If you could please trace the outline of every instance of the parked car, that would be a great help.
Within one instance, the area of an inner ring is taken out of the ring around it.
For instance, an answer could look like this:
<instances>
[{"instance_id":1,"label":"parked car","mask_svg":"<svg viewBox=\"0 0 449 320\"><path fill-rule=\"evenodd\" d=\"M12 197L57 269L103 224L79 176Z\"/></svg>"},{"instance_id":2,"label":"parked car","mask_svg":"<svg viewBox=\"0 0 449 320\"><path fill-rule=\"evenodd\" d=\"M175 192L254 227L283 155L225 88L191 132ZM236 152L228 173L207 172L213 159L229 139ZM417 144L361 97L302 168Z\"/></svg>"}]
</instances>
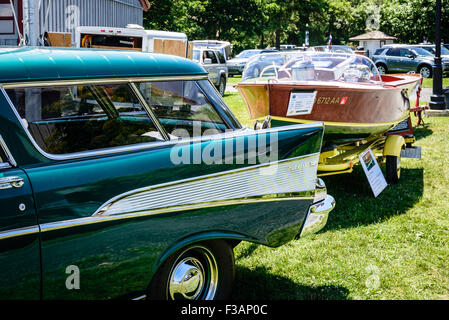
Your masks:
<instances>
[{"instance_id":1,"label":"parked car","mask_svg":"<svg viewBox=\"0 0 449 320\"><path fill-rule=\"evenodd\" d=\"M322 45L320 46L316 46L310 47L307 51L327 52L332 52L345 53L354 54L355 52L351 47L343 45L332 45L330 49L330 51L328 45Z\"/></svg>"},{"instance_id":2,"label":"parked car","mask_svg":"<svg viewBox=\"0 0 449 320\"><path fill-rule=\"evenodd\" d=\"M433 55L435 56L436 52L436 49L434 44L421 44L419 45L413 45L413 47L418 47L428 51L429 52ZM440 53L442 58L449 58L449 50L445 47L442 44L441 46L441 51Z\"/></svg>"},{"instance_id":3,"label":"parked car","mask_svg":"<svg viewBox=\"0 0 449 320\"><path fill-rule=\"evenodd\" d=\"M375 63L379 71L379 73L384 74L388 72L413 72L420 73L423 78L431 78L434 64L434 55L428 51L418 47L409 45L385 45L385 46L375 51L372 59ZM445 58L442 59L443 67L443 73L445 74L449 73L449 60Z\"/></svg>"},{"instance_id":4,"label":"parked car","mask_svg":"<svg viewBox=\"0 0 449 320\"><path fill-rule=\"evenodd\" d=\"M280 45L280 51L286 51L297 50L297 46L292 44L283 44L285 45Z\"/></svg>"},{"instance_id":5,"label":"parked car","mask_svg":"<svg viewBox=\"0 0 449 320\"><path fill-rule=\"evenodd\" d=\"M228 69L225 58L222 53L218 50L207 48L195 48L193 51L193 55L192 60L202 65L209 74L209 78L216 87L223 97L226 89L226 85L228 77Z\"/></svg>"},{"instance_id":6,"label":"parked car","mask_svg":"<svg viewBox=\"0 0 449 320\"><path fill-rule=\"evenodd\" d=\"M249 58L257 54L272 52L277 52L277 50L265 49L247 49L249 50L244 50L234 57L233 59L227 60L228 72L229 75L241 75L243 71L245 65Z\"/></svg>"},{"instance_id":7,"label":"parked car","mask_svg":"<svg viewBox=\"0 0 449 320\"><path fill-rule=\"evenodd\" d=\"M1 48L0 54L0 221L0 299L94 299L117 298L186 299L221 299L229 296L234 275L233 247L242 241L277 247L295 238L316 232L324 226L335 203L321 179L317 179L317 168L324 127L321 123L254 130L243 127L231 112L212 85L204 68L188 59L162 54L85 49L63 48Z\"/></svg>"},{"instance_id":8,"label":"parked car","mask_svg":"<svg viewBox=\"0 0 449 320\"><path fill-rule=\"evenodd\" d=\"M262 75L266 69L270 69L274 65L282 65L286 62L287 56L280 53L269 53L259 54L254 56L249 59L244 68L242 76L242 82L250 78L256 78Z\"/></svg>"}]
</instances>

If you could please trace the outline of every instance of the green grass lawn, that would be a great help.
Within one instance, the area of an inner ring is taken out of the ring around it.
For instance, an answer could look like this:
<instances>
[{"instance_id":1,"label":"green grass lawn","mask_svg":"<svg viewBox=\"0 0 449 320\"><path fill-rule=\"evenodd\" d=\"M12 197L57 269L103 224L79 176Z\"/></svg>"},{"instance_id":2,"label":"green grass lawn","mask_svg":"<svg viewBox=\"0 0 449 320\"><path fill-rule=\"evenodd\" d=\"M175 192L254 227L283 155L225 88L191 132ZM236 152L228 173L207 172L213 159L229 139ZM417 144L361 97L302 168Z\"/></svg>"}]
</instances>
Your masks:
<instances>
[{"instance_id":1,"label":"green grass lawn","mask_svg":"<svg viewBox=\"0 0 449 320\"><path fill-rule=\"evenodd\" d=\"M427 126L415 128L416 144L422 147L422 159L402 159L401 181L396 185L390 185L375 199L364 174L360 167L350 174L325 177L329 193L335 197L337 204L330 216L327 226L317 234L311 237L293 241L279 248L271 248L245 243L240 244L235 248L236 264L236 279L232 298L239 300L251 299L449 299L449 162L445 150L449 145L449 118L424 118ZM246 107L238 92L227 92L224 99L242 122L247 125L252 125ZM241 79L229 78L236 83Z\"/></svg>"},{"instance_id":2,"label":"green grass lawn","mask_svg":"<svg viewBox=\"0 0 449 320\"><path fill-rule=\"evenodd\" d=\"M431 78L426 78L428 79L423 79L423 82L422 87L425 88L433 88L433 79ZM443 84L442 82L443 88L449 86L449 78L443 78Z\"/></svg>"}]
</instances>

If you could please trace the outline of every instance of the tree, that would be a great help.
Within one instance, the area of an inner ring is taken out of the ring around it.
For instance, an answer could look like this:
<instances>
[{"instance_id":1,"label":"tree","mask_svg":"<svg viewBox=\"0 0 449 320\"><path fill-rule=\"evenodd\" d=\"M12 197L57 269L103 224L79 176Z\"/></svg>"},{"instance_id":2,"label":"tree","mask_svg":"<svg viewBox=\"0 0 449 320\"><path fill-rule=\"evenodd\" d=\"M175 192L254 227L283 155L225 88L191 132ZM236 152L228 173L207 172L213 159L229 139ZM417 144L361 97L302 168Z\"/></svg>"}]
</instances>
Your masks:
<instances>
[{"instance_id":1,"label":"tree","mask_svg":"<svg viewBox=\"0 0 449 320\"><path fill-rule=\"evenodd\" d=\"M311 45L325 45L331 32L334 44L347 44L349 38L371 30L368 28L376 28L398 38L400 42L414 43L426 40L432 42L434 38L435 10L434 0L162 0L151 0L151 9L144 14L144 27L150 29L185 32L190 40L201 39L215 39L231 41L234 53L250 48L264 48L268 46L278 46L283 43L302 45L304 41L306 28L308 24ZM442 38L449 42L449 1L443 1L442 16Z\"/></svg>"}]
</instances>

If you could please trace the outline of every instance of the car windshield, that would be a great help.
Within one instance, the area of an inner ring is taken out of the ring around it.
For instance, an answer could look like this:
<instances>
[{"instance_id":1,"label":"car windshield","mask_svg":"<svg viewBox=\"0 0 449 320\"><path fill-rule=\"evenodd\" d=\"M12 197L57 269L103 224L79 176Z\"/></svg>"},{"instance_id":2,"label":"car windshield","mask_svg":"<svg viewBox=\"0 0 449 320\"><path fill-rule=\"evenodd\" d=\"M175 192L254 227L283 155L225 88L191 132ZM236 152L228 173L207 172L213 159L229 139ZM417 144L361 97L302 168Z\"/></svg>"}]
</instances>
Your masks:
<instances>
[{"instance_id":1,"label":"car windshield","mask_svg":"<svg viewBox=\"0 0 449 320\"><path fill-rule=\"evenodd\" d=\"M430 47L430 46L428 47L424 47L424 49L430 53L432 54L430 55L435 55L436 53L435 46ZM441 48L441 55L449 55L449 51L446 47L442 45Z\"/></svg>"},{"instance_id":2,"label":"car windshield","mask_svg":"<svg viewBox=\"0 0 449 320\"><path fill-rule=\"evenodd\" d=\"M433 53L430 52L424 49L420 48L413 48L412 50L416 55L421 56L433 56ZM431 49L429 46L430 49L434 52L432 47Z\"/></svg>"},{"instance_id":3,"label":"car windshield","mask_svg":"<svg viewBox=\"0 0 449 320\"><path fill-rule=\"evenodd\" d=\"M375 65L369 57L354 54L314 52L305 51L307 52L290 52L261 54L250 58L243 71L242 80L246 82L266 82L271 81L286 82L309 81L328 81L368 83L374 83L381 84L381 78Z\"/></svg>"},{"instance_id":4,"label":"car windshield","mask_svg":"<svg viewBox=\"0 0 449 320\"><path fill-rule=\"evenodd\" d=\"M261 52L259 51L261 50L247 50L243 51L236 56L236 58L249 58Z\"/></svg>"}]
</instances>

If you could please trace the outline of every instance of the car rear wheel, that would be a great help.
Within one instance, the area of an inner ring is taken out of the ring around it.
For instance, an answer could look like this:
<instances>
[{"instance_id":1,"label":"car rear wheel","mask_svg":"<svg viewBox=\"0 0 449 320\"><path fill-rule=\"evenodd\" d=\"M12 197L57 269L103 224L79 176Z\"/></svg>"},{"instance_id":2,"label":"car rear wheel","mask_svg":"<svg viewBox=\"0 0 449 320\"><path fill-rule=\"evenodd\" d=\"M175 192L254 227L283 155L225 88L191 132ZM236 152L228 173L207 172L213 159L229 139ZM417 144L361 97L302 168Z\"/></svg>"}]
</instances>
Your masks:
<instances>
[{"instance_id":1,"label":"car rear wheel","mask_svg":"<svg viewBox=\"0 0 449 320\"><path fill-rule=\"evenodd\" d=\"M382 75L387 73L387 67L385 65L381 64L379 64L378 66L377 64L377 68L379 72L379 74L381 74Z\"/></svg>"},{"instance_id":2,"label":"car rear wheel","mask_svg":"<svg viewBox=\"0 0 449 320\"><path fill-rule=\"evenodd\" d=\"M432 76L432 68L430 66L424 65L419 68L418 73L424 78L431 78Z\"/></svg>"},{"instance_id":3,"label":"car rear wheel","mask_svg":"<svg viewBox=\"0 0 449 320\"><path fill-rule=\"evenodd\" d=\"M226 81L224 77L221 77L220 80L218 87L218 90L221 96L224 96L226 88Z\"/></svg>"},{"instance_id":4,"label":"car rear wheel","mask_svg":"<svg viewBox=\"0 0 449 320\"><path fill-rule=\"evenodd\" d=\"M387 156L386 159L386 179L389 184L395 184L399 182L401 171L401 158L397 156Z\"/></svg>"},{"instance_id":5,"label":"car rear wheel","mask_svg":"<svg viewBox=\"0 0 449 320\"><path fill-rule=\"evenodd\" d=\"M234 257L233 251L229 244L225 241L212 241L195 244L190 245L178 251L167 259L156 273L148 289L147 298L157 300L220 300L227 299L231 292L235 272Z\"/></svg>"}]
</instances>

